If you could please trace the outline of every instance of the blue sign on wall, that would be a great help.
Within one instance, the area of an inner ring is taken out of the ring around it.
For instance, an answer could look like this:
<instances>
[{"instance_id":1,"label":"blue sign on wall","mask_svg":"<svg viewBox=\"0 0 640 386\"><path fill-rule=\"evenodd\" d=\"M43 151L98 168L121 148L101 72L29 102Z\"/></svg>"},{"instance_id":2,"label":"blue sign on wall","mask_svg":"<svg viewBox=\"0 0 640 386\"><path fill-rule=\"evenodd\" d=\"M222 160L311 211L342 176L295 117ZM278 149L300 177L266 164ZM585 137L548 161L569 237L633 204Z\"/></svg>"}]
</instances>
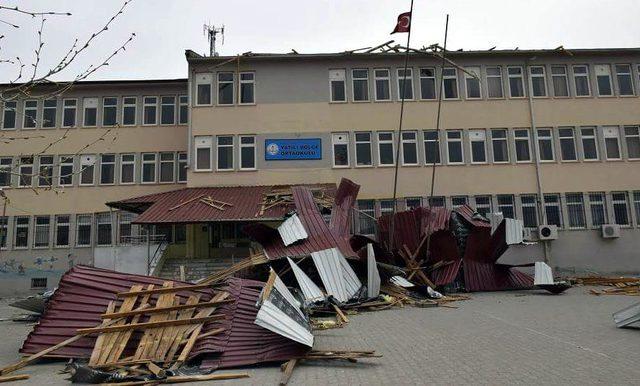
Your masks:
<instances>
[{"instance_id":1,"label":"blue sign on wall","mask_svg":"<svg viewBox=\"0 0 640 386\"><path fill-rule=\"evenodd\" d=\"M321 138L302 138L300 139L265 139L265 160L318 160L322 159L322 153Z\"/></svg>"}]
</instances>

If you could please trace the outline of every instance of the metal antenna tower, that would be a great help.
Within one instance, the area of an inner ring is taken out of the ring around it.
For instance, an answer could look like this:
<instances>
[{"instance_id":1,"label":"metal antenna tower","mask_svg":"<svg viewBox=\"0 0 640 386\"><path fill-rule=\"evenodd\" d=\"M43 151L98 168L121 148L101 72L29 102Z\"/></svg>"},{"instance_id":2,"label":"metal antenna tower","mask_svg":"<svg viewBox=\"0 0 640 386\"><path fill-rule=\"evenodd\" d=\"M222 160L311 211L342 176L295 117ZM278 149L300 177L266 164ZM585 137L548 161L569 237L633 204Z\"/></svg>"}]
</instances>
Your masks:
<instances>
[{"instance_id":1,"label":"metal antenna tower","mask_svg":"<svg viewBox=\"0 0 640 386\"><path fill-rule=\"evenodd\" d=\"M216 48L217 34L221 35L222 45L224 44L224 28L225 30L224 24L221 28L216 28L215 25L204 24L203 29L203 33L207 35L208 40L209 44L209 56L218 56L218 51L217 53Z\"/></svg>"}]
</instances>

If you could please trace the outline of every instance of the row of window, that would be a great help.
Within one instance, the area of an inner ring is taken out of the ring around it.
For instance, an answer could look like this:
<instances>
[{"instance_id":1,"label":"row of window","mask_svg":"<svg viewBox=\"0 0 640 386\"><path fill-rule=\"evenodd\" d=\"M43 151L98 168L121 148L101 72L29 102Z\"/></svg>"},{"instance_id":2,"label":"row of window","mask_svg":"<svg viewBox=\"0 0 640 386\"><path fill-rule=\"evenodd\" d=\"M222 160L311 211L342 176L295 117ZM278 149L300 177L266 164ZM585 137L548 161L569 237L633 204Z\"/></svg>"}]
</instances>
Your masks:
<instances>
[{"instance_id":1,"label":"row of window","mask_svg":"<svg viewBox=\"0 0 640 386\"><path fill-rule=\"evenodd\" d=\"M127 245L136 239L149 233L158 239L159 237L168 242L182 243L186 242L186 225L155 225L145 228L132 224L135 214L125 212L106 212L93 214L16 216L11 218L13 222L12 229L8 217L0 217L0 247L4 249L17 249L61 247L82 247L120 245ZM9 229L13 230L12 237L10 237ZM11 239L11 246L7 243Z\"/></svg>"},{"instance_id":2,"label":"row of window","mask_svg":"<svg viewBox=\"0 0 640 386\"><path fill-rule=\"evenodd\" d=\"M22 105L22 112L20 120L18 101L4 101L1 129L6 130L17 129L20 122L23 129L47 128L97 127L99 123L103 127L145 125L171 125L188 123L188 99L186 95L171 96L142 96L142 115L138 114L140 98L135 96L113 97L105 97L101 99L94 97L35 100L23 100Z\"/></svg>"},{"instance_id":3,"label":"row of window","mask_svg":"<svg viewBox=\"0 0 640 386\"><path fill-rule=\"evenodd\" d=\"M232 72L219 72L215 74L209 73L199 73L195 75L195 103L196 106L210 106L214 104L221 106L238 105L250 105L255 104L255 72L239 72L239 84L237 84L236 73ZM216 77L216 84L217 90L215 103L213 96L214 74Z\"/></svg>"},{"instance_id":4,"label":"row of window","mask_svg":"<svg viewBox=\"0 0 640 386\"><path fill-rule=\"evenodd\" d=\"M529 91L534 98L554 97L559 98L600 96L598 97L625 96L636 96L635 81L640 86L640 65L636 65L636 76L633 75L633 66L629 64L598 64L591 66L585 64L567 65L550 65L508 66L483 66L483 73L480 66L470 66L461 71L457 68L451 67L438 72L435 67L425 67L417 68L417 79L413 68L400 68L395 71L395 98L407 100L436 100L439 80L437 75L442 76L443 100L460 100L463 88L465 99L472 100L482 99L525 98ZM387 68L354 68L350 70L351 92L350 100L354 102L367 102L372 100L378 102L392 100L391 85L391 70ZM347 102L347 71L343 69L329 69L330 102ZM464 87L460 86L460 73L463 77ZM418 83L417 91L413 88L416 79ZM373 87L369 86L371 76ZM593 86L591 78L596 79Z\"/></svg>"},{"instance_id":5,"label":"row of window","mask_svg":"<svg viewBox=\"0 0 640 386\"><path fill-rule=\"evenodd\" d=\"M16 186L21 187L31 187L72 186L76 184L82 186L119 184L124 185L139 183L145 184L158 183L186 183L187 177L187 154L183 152L162 152L158 153L132 153L65 156L41 155L36 157L30 156L17 157L14 164L13 157L0 157L0 187Z\"/></svg>"},{"instance_id":6,"label":"row of window","mask_svg":"<svg viewBox=\"0 0 640 386\"><path fill-rule=\"evenodd\" d=\"M635 225L640 227L640 191L628 192L623 191L610 193L600 192L576 193L554 193L544 194L545 215L548 224L552 224L565 229L596 229L605 224L612 223L627 227L633 225L631 210L634 210ZM541 203L536 194L524 194L516 195L505 194L501 195L451 196L448 200L443 196L432 197L430 203L423 197L404 198L406 209L425 206L457 208L463 205L471 205L481 214L486 216L490 213L500 212L507 218L522 219L526 228L535 228L542 223L537 211ZM356 231L362 234L376 234L374 218L393 212L393 200L357 200L357 207L359 213L356 217Z\"/></svg>"},{"instance_id":7,"label":"row of window","mask_svg":"<svg viewBox=\"0 0 640 386\"><path fill-rule=\"evenodd\" d=\"M473 164L518 162L523 163L535 160L532 145L537 142L537 151L541 162L550 162L594 161L602 159L611 160L640 160L640 130L638 126L586 126L576 127L537 128L534 134L527 128L507 129L503 128L489 129L443 130L439 132L435 130L406 130L401 133L400 150L400 164L406 166L414 166L422 164L442 164L441 153L442 151L447 164L452 165L469 163ZM395 132L389 131L372 132L332 133L333 166L337 168L346 167L370 167L374 165L373 146L377 149L376 166L391 166L395 164L396 145ZM356 160L351 160L353 154Z\"/></svg>"},{"instance_id":8,"label":"row of window","mask_svg":"<svg viewBox=\"0 0 640 386\"><path fill-rule=\"evenodd\" d=\"M195 136L195 171L213 171L212 155L214 139L216 148L216 171L232 171L236 169L234 158L236 137L232 135L221 135L219 136ZM238 142L237 156L239 160L237 167L240 170L256 170L256 138L252 135L239 135Z\"/></svg>"}]
</instances>

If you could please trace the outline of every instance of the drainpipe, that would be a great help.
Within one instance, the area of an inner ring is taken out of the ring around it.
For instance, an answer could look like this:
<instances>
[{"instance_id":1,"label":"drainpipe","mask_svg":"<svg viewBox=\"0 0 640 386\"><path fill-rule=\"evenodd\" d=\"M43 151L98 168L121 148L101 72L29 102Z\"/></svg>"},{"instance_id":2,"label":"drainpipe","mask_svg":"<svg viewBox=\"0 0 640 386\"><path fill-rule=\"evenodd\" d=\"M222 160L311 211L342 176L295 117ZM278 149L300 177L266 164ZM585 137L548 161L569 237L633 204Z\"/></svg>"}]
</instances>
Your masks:
<instances>
[{"instance_id":1,"label":"drainpipe","mask_svg":"<svg viewBox=\"0 0 640 386\"><path fill-rule=\"evenodd\" d=\"M533 151L535 163L535 168L537 187L537 194L539 202L538 209L538 213L543 225L547 225L547 221L545 203L542 184L541 180L539 148L538 141L538 137L536 128L534 107L530 75L529 60L535 60L535 57L525 59L524 69L527 81L526 87L527 89L529 110L530 114L530 124L533 135ZM549 256L550 254L549 241L544 239L543 244L544 259L545 263L550 264Z\"/></svg>"},{"instance_id":2,"label":"drainpipe","mask_svg":"<svg viewBox=\"0 0 640 386\"><path fill-rule=\"evenodd\" d=\"M187 82L188 80L188 92L187 96L188 104L188 127L187 150L187 169L192 169L192 119L192 85L193 73L189 67ZM190 65L188 62L188 68Z\"/></svg>"}]
</instances>

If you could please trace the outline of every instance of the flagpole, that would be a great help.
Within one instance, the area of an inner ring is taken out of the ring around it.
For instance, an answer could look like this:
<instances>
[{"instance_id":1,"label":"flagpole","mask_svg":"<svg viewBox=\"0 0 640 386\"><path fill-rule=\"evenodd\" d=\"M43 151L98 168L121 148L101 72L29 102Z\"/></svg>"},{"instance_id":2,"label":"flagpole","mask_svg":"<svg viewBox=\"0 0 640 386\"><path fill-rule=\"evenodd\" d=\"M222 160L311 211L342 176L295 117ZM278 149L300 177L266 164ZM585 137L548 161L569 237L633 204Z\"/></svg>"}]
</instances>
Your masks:
<instances>
[{"instance_id":1,"label":"flagpole","mask_svg":"<svg viewBox=\"0 0 640 386\"><path fill-rule=\"evenodd\" d=\"M389 251L393 252L393 237L395 221L395 215L397 211L397 186L399 166L400 147L401 143L402 128L405 97L405 91L407 76L408 63L410 48L410 40L412 28L413 16L413 10L414 0L411 0L409 28L407 36L406 50L405 55L404 70L402 87L398 90L401 94L401 104L399 121L398 132L396 143L395 166L394 174L393 195L393 214L391 218L389 233Z\"/></svg>"},{"instance_id":2,"label":"flagpole","mask_svg":"<svg viewBox=\"0 0 640 386\"><path fill-rule=\"evenodd\" d=\"M441 109L443 94L444 79L442 75L446 62L446 53L448 30L449 13L446 16L445 31L442 55L440 83L438 98L438 102L436 124L436 134L438 139L437 143L438 147L438 158L440 158L440 131ZM431 203L434 193L435 180L437 159L434 154L432 165L431 163L431 181L430 192L427 204L429 207L429 219L426 234L426 256L425 260L429 259L430 240L432 223L433 212Z\"/></svg>"}]
</instances>

